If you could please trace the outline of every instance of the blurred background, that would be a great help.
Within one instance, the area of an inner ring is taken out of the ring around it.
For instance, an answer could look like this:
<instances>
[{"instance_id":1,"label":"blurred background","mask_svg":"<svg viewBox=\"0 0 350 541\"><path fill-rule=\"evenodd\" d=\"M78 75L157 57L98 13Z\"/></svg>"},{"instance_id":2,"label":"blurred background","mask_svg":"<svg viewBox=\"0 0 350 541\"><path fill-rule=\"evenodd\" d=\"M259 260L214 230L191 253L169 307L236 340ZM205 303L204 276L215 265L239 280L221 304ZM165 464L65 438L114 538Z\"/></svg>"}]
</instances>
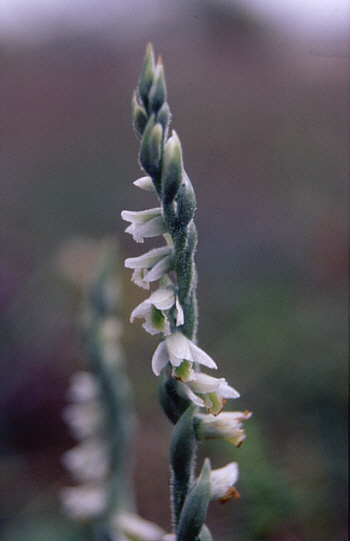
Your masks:
<instances>
[{"instance_id":1,"label":"blurred background","mask_svg":"<svg viewBox=\"0 0 350 541\"><path fill-rule=\"evenodd\" d=\"M1 0L0 11L1 194L0 198L1 412L1 540L83 541L82 530L62 515L58 495L61 488L72 482L60 463L60 455L74 444L61 417L70 374L85 367L78 326L83 292L94 269L102 237L114 235L119 243L124 300L121 315L125 323L124 347L129 361L128 372L134 386L138 421L135 481L140 514L170 530L168 449L172 429L157 403L157 382L150 369L150 359L159 338L146 335L139 323L128 325L129 313L146 294L130 283L130 272L123 268L123 259L146 251L122 232L121 209L141 210L155 204L154 197L133 187L132 181L141 176L137 160L138 144L131 127L130 103L148 40L163 57L173 122L182 142L185 166L197 193L199 242L196 260L199 274L199 344L218 362L220 374L241 392L241 398L228 407L253 410L254 416L246 425L248 437L240 450L227 445L203 445L202 456L210 455L215 468L237 459L242 474L237 487L243 499L223 506L211 504L208 522L217 541L302 541L347 539L347 370L346 359L347 265L348 89L348 9L346 1L189 0L172 2L164 0L46 0Z\"/></svg>"}]
</instances>

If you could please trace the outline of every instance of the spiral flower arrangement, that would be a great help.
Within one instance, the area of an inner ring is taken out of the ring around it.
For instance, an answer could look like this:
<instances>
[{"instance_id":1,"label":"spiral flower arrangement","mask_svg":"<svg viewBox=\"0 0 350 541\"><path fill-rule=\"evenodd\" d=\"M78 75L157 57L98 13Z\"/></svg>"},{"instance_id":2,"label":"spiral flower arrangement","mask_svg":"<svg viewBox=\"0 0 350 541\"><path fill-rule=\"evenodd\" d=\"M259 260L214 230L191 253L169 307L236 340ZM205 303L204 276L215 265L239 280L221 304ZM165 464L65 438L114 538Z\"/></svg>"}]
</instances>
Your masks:
<instances>
[{"instance_id":1,"label":"spiral flower arrangement","mask_svg":"<svg viewBox=\"0 0 350 541\"><path fill-rule=\"evenodd\" d=\"M196 292L197 278L194 258L197 242L197 233L194 221L196 202L193 186L184 168L180 139L174 130L169 136L170 114L162 62L159 57L156 62L152 46L148 45L138 85L132 100L133 127L140 142L139 162L145 174L133 183L139 188L154 192L159 202L155 208L141 211L122 211L122 218L129 223L126 232L132 235L136 242L143 243L145 238L162 236L164 244L139 256L126 259L125 266L133 270L132 280L137 286L149 290L153 284L158 283L148 298L133 310L130 319L140 318L144 320L143 327L150 334L161 334L162 338L154 353L151 364L154 374L159 377L159 396L161 405L174 426L170 452L173 530L170 538L179 541L209 541L212 537L205 523L208 505L211 500L219 499L223 502L240 497L235 487L238 478L238 466L235 461L217 470L212 470L209 458L205 459L199 476L194 475L198 441L209 438L222 438L239 447L246 437L241 423L250 417L250 412L222 412L226 399L238 399L239 393L223 379L204 372L202 368L216 370L217 366L214 360L198 346L196 337L198 321Z\"/></svg>"}]
</instances>

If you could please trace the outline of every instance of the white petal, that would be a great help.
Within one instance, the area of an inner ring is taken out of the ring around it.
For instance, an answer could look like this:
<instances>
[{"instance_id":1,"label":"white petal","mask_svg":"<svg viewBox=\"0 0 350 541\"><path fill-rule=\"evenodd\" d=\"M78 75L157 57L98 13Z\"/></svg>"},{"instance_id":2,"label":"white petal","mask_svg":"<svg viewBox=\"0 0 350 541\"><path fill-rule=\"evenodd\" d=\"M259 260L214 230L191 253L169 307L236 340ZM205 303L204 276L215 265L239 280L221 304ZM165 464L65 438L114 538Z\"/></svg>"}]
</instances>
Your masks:
<instances>
[{"instance_id":1,"label":"white petal","mask_svg":"<svg viewBox=\"0 0 350 541\"><path fill-rule=\"evenodd\" d=\"M173 260L172 262L172 257L169 255L160 260L159 262L155 264L151 270L146 274L144 278L145 282L152 282L158 280L164 276L170 269L171 271Z\"/></svg>"},{"instance_id":2,"label":"white petal","mask_svg":"<svg viewBox=\"0 0 350 541\"><path fill-rule=\"evenodd\" d=\"M192 361L192 358L190 350L190 340L181 333L180 332L176 332L169 336L166 340L170 358L170 361L173 366L179 366L182 362L184 360Z\"/></svg>"},{"instance_id":3,"label":"white petal","mask_svg":"<svg viewBox=\"0 0 350 541\"><path fill-rule=\"evenodd\" d=\"M137 269L135 269L132 275L132 280L137 286L147 290L151 289L150 288L150 284L144 280L144 276L146 272L143 268L139 269L138 267Z\"/></svg>"},{"instance_id":4,"label":"white petal","mask_svg":"<svg viewBox=\"0 0 350 541\"><path fill-rule=\"evenodd\" d=\"M133 224L142 224L147 222L153 218L161 215L162 211L163 210L159 207L155 208L141 211L129 211L125 210L121 212L121 216L124 221L127 221Z\"/></svg>"},{"instance_id":5,"label":"white petal","mask_svg":"<svg viewBox=\"0 0 350 541\"><path fill-rule=\"evenodd\" d=\"M167 348L165 343L164 341L159 344L154 353L152 359L152 369L155 375L158 376L169 361L169 357Z\"/></svg>"},{"instance_id":6,"label":"white petal","mask_svg":"<svg viewBox=\"0 0 350 541\"><path fill-rule=\"evenodd\" d=\"M151 303L159 310L167 310L171 308L174 304L175 300L175 295L173 291L169 289L158 289L150 296L149 301Z\"/></svg>"},{"instance_id":7,"label":"white petal","mask_svg":"<svg viewBox=\"0 0 350 541\"><path fill-rule=\"evenodd\" d=\"M218 367L217 366L213 359L206 353L192 342L190 342L190 348L192 355L192 357L193 361L203 365L209 368L215 369Z\"/></svg>"},{"instance_id":8,"label":"white petal","mask_svg":"<svg viewBox=\"0 0 350 541\"><path fill-rule=\"evenodd\" d=\"M225 398L231 398L235 399L240 397L240 393L232 387L223 379L219 389L218 393Z\"/></svg>"},{"instance_id":9,"label":"white petal","mask_svg":"<svg viewBox=\"0 0 350 541\"><path fill-rule=\"evenodd\" d=\"M165 247L157 248L153 249L140 256L132 258L125 259L125 267L135 269L151 269L155 265L163 258L167 256L171 253L172 249L167 246L163 246Z\"/></svg>"},{"instance_id":10,"label":"white petal","mask_svg":"<svg viewBox=\"0 0 350 541\"><path fill-rule=\"evenodd\" d=\"M186 384L179 381L177 383L177 387L180 393L181 394L186 398L190 399L192 402L200 407L205 407L205 403L204 400L199 397L189 388L187 384Z\"/></svg>"},{"instance_id":11,"label":"white petal","mask_svg":"<svg viewBox=\"0 0 350 541\"><path fill-rule=\"evenodd\" d=\"M231 487L235 485L238 479L239 475L238 465L236 462L232 462L223 467L218 469L212 470L210 476L212 498L222 498L226 496L229 492Z\"/></svg>"},{"instance_id":12,"label":"white petal","mask_svg":"<svg viewBox=\"0 0 350 541\"><path fill-rule=\"evenodd\" d=\"M151 177L147 176L144 176L134 181L133 184L138 187L147 191L155 191L154 185L152 180Z\"/></svg>"},{"instance_id":13,"label":"white petal","mask_svg":"<svg viewBox=\"0 0 350 541\"><path fill-rule=\"evenodd\" d=\"M131 224L125 231L132 234L135 241L143 244L144 238L151 238L156 236L161 235L167 232L168 228L164 219L163 216L157 216L142 224L138 225Z\"/></svg>"},{"instance_id":14,"label":"white petal","mask_svg":"<svg viewBox=\"0 0 350 541\"><path fill-rule=\"evenodd\" d=\"M197 372L194 378L190 383L191 388L196 392L203 394L209 393L213 393L218 391L222 383L223 379L216 378L203 373Z\"/></svg>"},{"instance_id":15,"label":"white petal","mask_svg":"<svg viewBox=\"0 0 350 541\"><path fill-rule=\"evenodd\" d=\"M130 322L133 323L135 318L141 318L146 317L146 316L150 309L150 303L149 298L138 305L132 312L130 316Z\"/></svg>"}]
</instances>

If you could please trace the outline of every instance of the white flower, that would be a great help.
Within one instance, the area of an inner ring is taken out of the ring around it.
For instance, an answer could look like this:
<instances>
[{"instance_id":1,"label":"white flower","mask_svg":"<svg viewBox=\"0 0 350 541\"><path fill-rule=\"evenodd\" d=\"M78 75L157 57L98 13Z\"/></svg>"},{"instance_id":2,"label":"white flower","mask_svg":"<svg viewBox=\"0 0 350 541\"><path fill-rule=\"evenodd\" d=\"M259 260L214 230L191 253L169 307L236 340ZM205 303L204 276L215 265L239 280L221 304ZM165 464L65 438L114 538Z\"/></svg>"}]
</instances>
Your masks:
<instances>
[{"instance_id":1,"label":"white flower","mask_svg":"<svg viewBox=\"0 0 350 541\"><path fill-rule=\"evenodd\" d=\"M109 467L106 447L100 440L88 440L84 441L62 455L62 461L65 466L72 474L78 482L102 480L106 476Z\"/></svg>"},{"instance_id":2,"label":"white flower","mask_svg":"<svg viewBox=\"0 0 350 541\"><path fill-rule=\"evenodd\" d=\"M216 369L217 367L213 359L180 332L176 332L168 336L164 341L159 344L152 358L152 368L155 375L159 375L169 361L173 367L179 367L184 361L201 364L210 368Z\"/></svg>"},{"instance_id":3,"label":"white flower","mask_svg":"<svg viewBox=\"0 0 350 541\"><path fill-rule=\"evenodd\" d=\"M165 531L160 527L154 523L144 519L137 514L124 511L122 511L114 517L113 522L117 529L120 529L127 538L136 541L161 541L165 535Z\"/></svg>"},{"instance_id":4,"label":"white flower","mask_svg":"<svg viewBox=\"0 0 350 541\"><path fill-rule=\"evenodd\" d=\"M140 256L126 259L124 264L128 268L135 269L131 280L137 285L145 289L149 289L151 282L158 280L163 277L166 273L172 269L173 261L173 248L169 246L163 246L163 247L150 250L150 251Z\"/></svg>"},{"instance_id":5,"label":"white flower","mask_svg":"<svg viewBox=\"0 0 350 541\"><path fill-rule=\"evenodd\" d=\"M242 421L249 419L253 414L247 411L242 412L236 411L231 412L223 412L217 417L213 415L197 414L196 417L199 421L199 422L196 428L197 437L200 439L221 438L225 439L236 446L240 446L244 440L246 436L244 429L242 427Z\"/></svg>"},{"instance_id":6,"label":"white flower","mask_svg":"<svg viewBox=\"0 0 350 541\"><path fill-rule=\"evenodd\" d=\"M131 314L130 321L133 322L135 318L145 318L145 323L141 326L148 332L153 335L162 332L167 336L170 332L170 324L166 314L175 304L176 316L176 326L182 325L184 321L184 317L182 308L175 293L172 289L167 289L163 288L155 291L150 297L135 308Z\"/></svg>"},{"instance_id":7,"label":"white flower","mask_svg":"<svg viewBox=\"0 0 350 541\"><path fill-rule=\"evenodd\" d=\"M104 424L104 417L102 409L99 402L95 401L90 401L85 403L71 404L64 409L62 416L65 422L66 422L75 438L80 440L94 434L102 428Z\"/></svg>"},{"instance_id":8,"label":"white flower","mask_svg":"<svg viewBox=\"0 0 350 541\"><path fill-rule=\"evenodd\" d=\"M147 176L143 176L145 177L142 177L133 182L134 185L138 187L147 191L155 191L154 185L152 180L151 177Z\"/></svg>"},{"instance_id":9,"label":"white flower","mask_svg":"<svg viewBox=\"0 0 350 541\"><path fill-rule=\"evenodd\" d=\"M79 371L72 375L70 382L70 386L68 392L68 398L75 402L83 402L92 400L96 399L99 393L99 384L96 378L90 373L86 371Z\"/></svg>"},{"instance_id":10,"label":"white flower","mask_svg":"<svg viewBox=\"0 0 350 541\"><path fill-rule=\"evenodd\" d=\"M167 232L168 230L166 223L162 214L162 209L160 207L141 211L122 211L121 215L123 220L130 222L130 224L124 231L131 234L136 242L143 243L144 239L157 236Z\"/></svg>"},{"instance_id":11,"label":"white flower","mask_svg":"<svg viewBox=\"0 0 350 541\"><path fill-rule=\"evenodd\" d=\"M96 518L103 514L107 506L107 496L106 492L102 487L92 484L86 484L78 487L67 487L61 491L61 498L63 506L66 512L71 518L76 519Z\"/></svg>"},{"instance_id":12,"label":"white flower","mask_svg":"<svg viewBox=\"0 0 350 541\"><path fill-rule=\"evenodd\" d=\"M192 378L190 378L185 381L178 381L178 387L180 392L196 404L202 407L206 407L208 411L214 415L218 415L221 411L225 403L225 398L237 399L240 395L233 387L229 386L224 378L216 378L200 372L193 372Z\"/></svg>"},{"instance_id":13,"label":"white flower","mask_svg":"<svg viewBox=\"0 0 350 541\"><path fill-rule=\"evenodd\" d=\"M238 480L239 474L238 465L236 462L232 462L221 468L217 469L211 471L210 475L211 495L212 499L219 499L223 503L227 502L232 498L239 499L240 497L234 486Z\"/></svg>"}]
</instances>

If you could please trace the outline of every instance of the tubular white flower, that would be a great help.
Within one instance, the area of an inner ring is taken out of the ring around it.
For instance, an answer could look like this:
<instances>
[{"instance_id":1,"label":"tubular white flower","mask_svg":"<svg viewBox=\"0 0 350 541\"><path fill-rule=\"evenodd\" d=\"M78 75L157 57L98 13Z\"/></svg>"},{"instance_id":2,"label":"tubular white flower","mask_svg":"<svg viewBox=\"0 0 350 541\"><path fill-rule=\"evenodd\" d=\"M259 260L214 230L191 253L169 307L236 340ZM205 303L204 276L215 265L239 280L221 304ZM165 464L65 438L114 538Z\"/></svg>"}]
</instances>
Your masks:
<instances>
[{"instance_id":1,"label":"tubular white flower","mask_svg":"<svg viewBox=\"0 0 350 541\"><path fill-rule=\"evenodd\" d=\"M124 231L131 234L136 242L143 243L145 238L149 238L157 236L167 232L168 230L166 223L162 214L162 210L159 206L158 208L150 209L142 211L122 211L121 215L123 220L130 222L130 224Z\"/></svg>"},{"instance_id":2,"label":"tubular white flower","mask_svg":"<svg viewBox=\"0 0 350 541\"><path fill-rule=\"evenodd\" d=\"M221 411L225 403L226 398L234 399L240 396L238 392L232 387L228 385L227 381L223 378L216 378L200 372L193 372L193 377L185 381L180 377L179 387L182 393L195 403L203 407L206 407L208 411L214 415L218 415ZM199 395L200 395L200 401L193 399Z\"/></svg>"},{"instance_id":3,"label":"tubular white flower","mask_svg":"<svg viewBox=\"0 0 350 541\"><path fill-rule=\"evenodd\" d=\"M210 475L211 495L212 499L219 499L223 504L233 498L237 499L241 498L239 494L236 490L234 486L238 480L239 474L238 465L236 462L232 462L221 468L217 469L211 471Z\"/></svg>"},{"instance_id":4,"label":"tubular white flower","mask_svg":"<svg viewBox=\"0 0 350 541\"><path fill-rule=\"evenodd\" d=\"M140 256L126 259L124 264L128 268L135 269L131 280L137 285L145 289L149 289L151 282L158 280L171 270L173 265L173 248L169 246L165 246L153 249Z\"/></svg>"},{"instance_id":5,"label":"tubular white flower","mask_svg":"<svg viewBox=\"0 0 350 541\"><path fill-rule=\"evenodd\" d=\"M155 191L154 185L151 177L147 176L144 176L134 181L133 184L138 187L147 191Z\"/></svg>"},{"instance_id":6,"label":"tubular white flower","mask_svg":"<svg viewBox=\"0 0 350 541\"><path fill-rule=\"evenodd\" d=\"M133 322L135 318L145 318L145 323L141 326L148 332L153 335L161 332L165 335L170 335L170 325L167 314L170 309L175 306L176 310L176 326L183 324L183 313L182 308L174 291L170 289L161 288L157 290L146 300L136 307L131 314L130 321Z\"/></svg>"},{"instance_id":7,"label":"tubular white flower","mask_svg":"<svg viewBox=\"0 0 350 541\"><path fill-rule=\"evenodd\" d=\"M197 438L201 439L222 438L237 446L240 446L246 437L242 422L248 419L252 416L252 413L247 411L243 412L237 411L231 412L222 412L217 418L213 415L199 414L195 415L198 422L196 429Z\"/></svg>"},{"instance_id":8,"label":"tubular white flower","mask_svg":"<svg viewBox=\"0 0 350 541\"><path fill-rule=\"evenodd\" d=\"M70 517L74 519L88 519L100 517L104 513L107 506L107 494L104 488L100 486L92 484L87 484L77 487L70 487L64 488L61 492L61 498L63 506Z\"/></svg>"},{"instance_id":9,"label":"tubular white flower","mask_svg":"<svg viewBox=\"0 0 350 541\"><path fill-rule=\"evenodd\" d=\"M152 360L152 368L155 375L159 375L169 361L173 367L179 367L183 361L188 361L191 363L197 363L216 370L217 366L213 359L180 332L176 332L165 338L167 339L159 344L154 353Z\"/></svg>"}]
</instances>

